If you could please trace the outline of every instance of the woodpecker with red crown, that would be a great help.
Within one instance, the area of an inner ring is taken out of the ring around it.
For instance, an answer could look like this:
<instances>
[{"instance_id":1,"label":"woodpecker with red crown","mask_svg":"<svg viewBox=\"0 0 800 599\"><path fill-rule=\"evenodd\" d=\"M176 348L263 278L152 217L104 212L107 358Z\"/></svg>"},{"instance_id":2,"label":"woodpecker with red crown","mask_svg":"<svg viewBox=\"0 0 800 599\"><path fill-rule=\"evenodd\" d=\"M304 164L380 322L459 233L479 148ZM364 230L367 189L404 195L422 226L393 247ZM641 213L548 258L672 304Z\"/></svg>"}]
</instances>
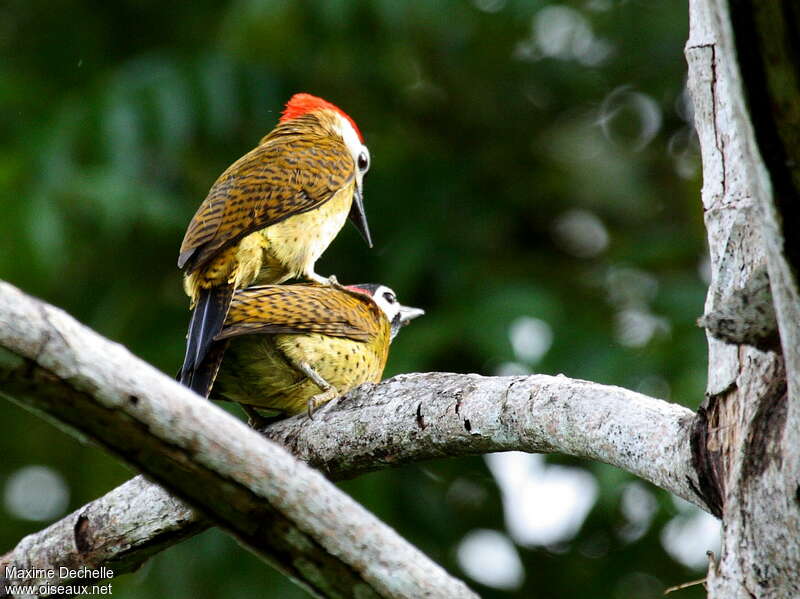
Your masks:
<instances>
[{"instance_id":1,"label":"woodpecker with red crown","mask_svg":"<svg viewBox=\"0 0 800 599\"><path fill-rule=\"evenodd\" d=\"M276 126L254 149L231 165L216 181L189 224L180 249L178 267L184 271L184 286L193 310L188 332L186 354L179 376L181 382L197 391L194 376L213 339L222 329L234 291L255 283L276 284L298 277L329 285L336 280L322 277L314 271L315 263L350 217L371 248L372 244L363 203L363 178L370 165L369 152L354 121L338 107L311 94L299 93L289 100Z\"/></svg>"}]
</instances>

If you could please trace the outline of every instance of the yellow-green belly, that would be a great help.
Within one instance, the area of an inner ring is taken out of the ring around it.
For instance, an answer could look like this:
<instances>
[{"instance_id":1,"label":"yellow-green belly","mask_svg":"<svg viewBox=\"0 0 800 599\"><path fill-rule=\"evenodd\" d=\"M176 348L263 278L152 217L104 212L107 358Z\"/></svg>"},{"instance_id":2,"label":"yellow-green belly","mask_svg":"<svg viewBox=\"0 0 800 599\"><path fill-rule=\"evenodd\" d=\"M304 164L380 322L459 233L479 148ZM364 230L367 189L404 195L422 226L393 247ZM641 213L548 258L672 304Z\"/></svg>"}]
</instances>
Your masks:
<instances>
[{"instance_id":1,"label":"yellow-green belly","mask_svg":"<svg viewBox=\"0 0 800 599\"><path fill-rule=\"evenodd\" d=\"M324 252L345 224L352 204L354 188L354 183L349 183L324 204L310 211L295 215L264 229L260 233L265 240L265 255L257 281L260 284L280 283L290 278L298 277L314 268L314 264Z\"/></svg>"},{"instance_id":2,"label":"yellow-green belly","mask_svg":"<svg viewBox=\"0 0 800 599\"><path fill-rule=\"evenodd\" d=\"M310 398L322 392L320 388L291 364L304 361L341 394L346 392L365 382L379 382L386 362L386 351L374 351L373 344L316 334L292 334L262 335L254 334L231 339L213 389L212 398L222 398L259 408L275 410L292 415L305 411Z\"/></svg>"}]
</instances>

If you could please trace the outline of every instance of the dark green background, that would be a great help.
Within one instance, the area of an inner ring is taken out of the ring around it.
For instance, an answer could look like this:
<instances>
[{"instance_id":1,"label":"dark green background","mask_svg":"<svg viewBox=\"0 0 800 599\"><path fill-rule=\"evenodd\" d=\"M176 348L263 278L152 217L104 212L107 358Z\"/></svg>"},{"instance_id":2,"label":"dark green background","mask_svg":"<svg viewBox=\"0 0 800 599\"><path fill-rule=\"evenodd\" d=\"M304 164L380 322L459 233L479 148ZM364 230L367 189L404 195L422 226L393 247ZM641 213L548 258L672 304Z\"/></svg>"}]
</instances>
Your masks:
<instances>
[{"instance_id":1,"label":"dark green background","mask_svg":"<svg viewBox=\"0 0 800 599\"><path fill-rule=\"evenodd\" d=\"M313 92L340 105L357 121L373 154L365 198L376 248L369 251L353 227L346 227L316 267L321 274L336 273L342 282L381 281L393 287L402 301L429 312L397 338L386 373L435 370L492 374L511 361L521 369L625 386L695 407L703 395L706 363L704 338L693 322L702 313L704 248L698 158L683 99L687 13L685 1L596 0L561 4L516 0L375 2L243 0L232 2L8 0L0 8L0 277L52 303L172 375L180 363L188 311L176 264L178 248L188 221L217 175L273 127L283 103L295 91ZM527 579L517 592L498 591L467 580L483 597L656 597L667 586L702 576L671 560L660 544L661 529L678 511L666 494L658 492L659 509L645 537L628 545L620 539L620 492L629 476L605 466L552 455L548 461L579 465L598 477L600 496L576 539L557 548L518 547ZM499 491L482 458L440 461L367 476L342 486L458 577L457 542L473 528L505 529ZM300 597L303 593L216 530L160 554L139 572L113 581L115 597ZM102 451L83 445L8 402L1 401L0 488L11 473L28 464L45 464L66 477L72 511L133 475ZM508 335L513 322L524 315L548 322L554 344L537 364L517 360ZM581 239L562 234L575 210L608 232L608 248L584 252ZM0 552L46 524L17 519L0 506ZM630 329L644 315L658 326L631 346ZM455 481L477 491L477 501L457 501L449 491ZM679 593L681 598L703 596L697 588ZM602 552L582 550L599 538Z\"/></svg>"}]
</instances>

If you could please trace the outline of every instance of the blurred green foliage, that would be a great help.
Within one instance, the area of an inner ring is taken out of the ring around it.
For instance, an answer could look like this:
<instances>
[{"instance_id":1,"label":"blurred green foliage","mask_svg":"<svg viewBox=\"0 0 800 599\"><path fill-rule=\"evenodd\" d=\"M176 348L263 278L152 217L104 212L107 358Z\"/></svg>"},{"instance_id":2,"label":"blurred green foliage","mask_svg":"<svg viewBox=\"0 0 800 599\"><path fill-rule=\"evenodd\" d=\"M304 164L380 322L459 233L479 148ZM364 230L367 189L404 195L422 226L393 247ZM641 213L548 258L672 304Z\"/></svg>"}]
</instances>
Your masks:
<instances>
[{"instance_id":1,"label":"blurred green foliage","mask_svg":"<svg viewBox=\"0 0 800 599\"><path fill-rule=\"evenodd\" d=\"M366 181L366 203L376 248L368 251L353 227L347 226L316 267L347 282L378 281L391 285L404 303L425 307L428 315L403 331L394 346L387 372L442 370L488 374L528 372L557 373L632 388L695 408L703 394L706 364L704 338L693 322L703 309L705 252L699 191L699 162L684 93L687 14L685 1L585 0L559 4L540 0L318 1L245 0L181 3L6 0L0 7L0 277L64 309L171 375L180 364L188 312L175 263L184 228L216 176L271 129L284 102L295 91L309 91L339 104L359 122L374 160ZM632 477L604 465L553 456L548 461L586 468L598 479L598 500L575 538L551 547L518 547L526 578L517 590L493 589L466 578L484 597L657 597L665 587L700 576L665 553L659 535L678 509L659 491L657 513L641 539L624 541L620 493ZM342 486L453 573L463 577L455 547L474 528L505 530L500 490L481 457L437 462L369 475ZM159 555L139 572L114 580L114 595L125 597L300 597L305 595L218 531L211 531ZM95 447L85 446L8 402L1 403L0 488L24 465L44 464L65 478L71 511L130 477L132 473ZM47 523L22 518L0 505L0 552ZM680 592L682 598L704 596L697 588Z\"/></svg>"}]
</instances>

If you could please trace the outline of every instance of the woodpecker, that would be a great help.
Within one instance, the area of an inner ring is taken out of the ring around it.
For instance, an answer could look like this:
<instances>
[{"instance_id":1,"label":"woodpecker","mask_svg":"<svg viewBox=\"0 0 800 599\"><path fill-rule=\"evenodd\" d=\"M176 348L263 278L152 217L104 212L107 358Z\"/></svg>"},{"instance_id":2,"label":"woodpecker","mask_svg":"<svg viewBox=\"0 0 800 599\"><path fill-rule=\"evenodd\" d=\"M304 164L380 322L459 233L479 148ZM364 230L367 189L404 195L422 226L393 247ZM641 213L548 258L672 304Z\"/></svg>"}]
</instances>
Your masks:
<instances>
[{"instance_id":1,"label":"woodpecker","mask_svg":"<svg viewBox=\"0 0 800 599\"><path fill-rule=\"evenodd\" d=\"M292 415L307 411L310 417L319 406L365 382L378 382L383 372L391 342L401 327L424 313L421 309L405 306L399 303L394 292L387 285L363 284L337 288L329 286L298 284L257 286L238 291L234 294L225 324L198 370L197 381L203 385L200 393L213 399L224 399L240 403L251 417L251 423L260 421L253 408L265 409L285 415Z\"/></svg>"},{"instance_id":2,"label":"woodpecker","mask_svg":"<svg viewBox=\"0 0 800 599\"><path fill-rule=\"evenodd\" d=\"M180 249L178 267L184 271L184 289L191 299L192 314L187 335L186 355L179 376L180 381L198 391L193 381L196 371L212 341L222 328L233 292L252 284L277 284L298 276L319 283L334 284L335 278L326 279L315 273L314 264L350 217L371 248L372 243L363 203L363 178L370 165L370 154L354 121L338 107L311 94L299 93L289 100L275 128L261 140L258 146L235 162L217 179L189 224Z\"/></svg>"}]
</instances>

